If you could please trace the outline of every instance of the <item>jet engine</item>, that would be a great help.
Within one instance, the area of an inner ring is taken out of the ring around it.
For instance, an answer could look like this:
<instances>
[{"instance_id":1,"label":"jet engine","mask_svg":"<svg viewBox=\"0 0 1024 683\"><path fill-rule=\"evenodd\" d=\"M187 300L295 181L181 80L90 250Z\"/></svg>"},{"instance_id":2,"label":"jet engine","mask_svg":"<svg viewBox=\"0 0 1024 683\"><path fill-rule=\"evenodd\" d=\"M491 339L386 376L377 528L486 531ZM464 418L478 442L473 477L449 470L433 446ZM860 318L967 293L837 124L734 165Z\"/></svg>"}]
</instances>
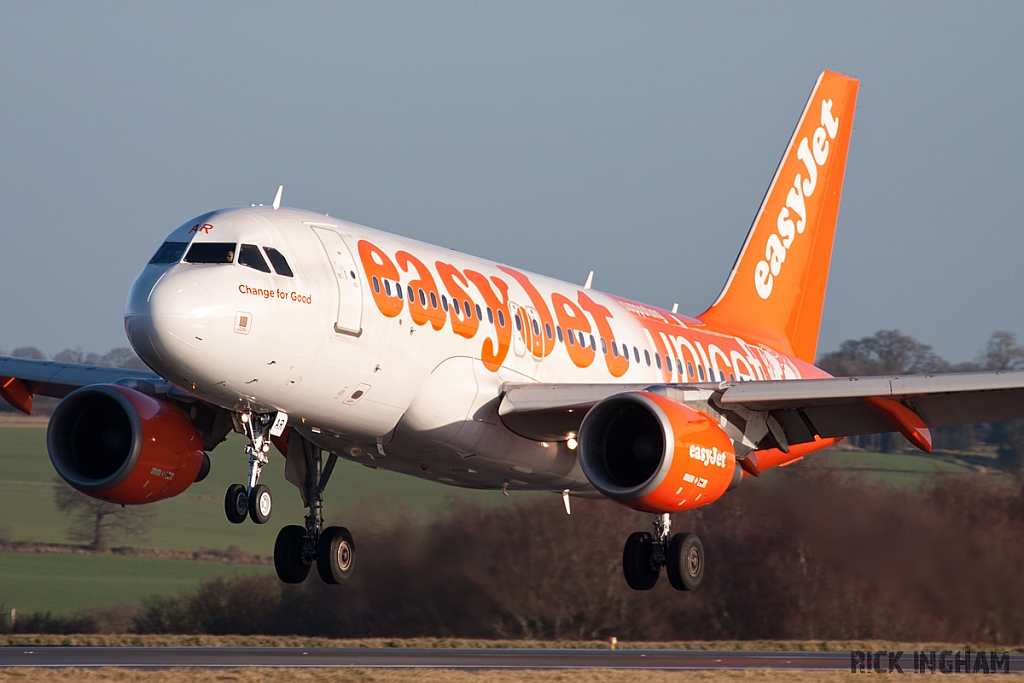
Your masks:
<instances>
[{"instance_id":1,"label":"jet engine","mask_svg":"<svg viewBox=\"0 0 1024 683\"><path fill-rule=\"evenodd\" d=\"M736 460L731 440L711 416L651 392L628 392L612 396L600 402L589 411L580 428L578 450L581 467L592 485L603 495L632 508L653 513L674 512L693 508L713 502L740 481L743 473Z\"/></svg>"},{"instance_id":2,"label":"jet engine","mask_svg":"<svg viewBox=\"0 0 1024 683\"><path fill-rule=\"evenodd\" d=\"M209 471L209 458L204 452L201 434L191 423L185 413L175 405L128 388L114 385L90 385L72 392L59 403L50 419L47 434L47 445L51 461L58 474L75 489L96 498L119 504L137 504L153 502L178 495Z\"/></svg>"}]
</instances>

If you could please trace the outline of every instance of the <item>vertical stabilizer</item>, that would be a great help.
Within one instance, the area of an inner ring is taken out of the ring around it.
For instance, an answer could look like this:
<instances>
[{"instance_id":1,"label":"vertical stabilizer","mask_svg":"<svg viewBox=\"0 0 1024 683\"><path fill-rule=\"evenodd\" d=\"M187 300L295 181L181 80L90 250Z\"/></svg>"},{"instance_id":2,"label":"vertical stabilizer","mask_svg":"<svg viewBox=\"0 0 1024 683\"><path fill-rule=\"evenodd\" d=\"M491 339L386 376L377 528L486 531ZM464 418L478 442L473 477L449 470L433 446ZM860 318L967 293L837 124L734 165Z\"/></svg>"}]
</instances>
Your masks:
<instances>
[{"instance_id":1,"label":"vertical stabilizer","mask_svg":"<svg viewBox=\"0 0 1024 683\"><path fill-rule=\"evenodd\" d=\"M751 341L762 342L810 363L814 362L858 86L858 80L826 70L818 79L725 286L715 303L698 318L710 326L733 332Z\"/></svg>"}]
</instances>

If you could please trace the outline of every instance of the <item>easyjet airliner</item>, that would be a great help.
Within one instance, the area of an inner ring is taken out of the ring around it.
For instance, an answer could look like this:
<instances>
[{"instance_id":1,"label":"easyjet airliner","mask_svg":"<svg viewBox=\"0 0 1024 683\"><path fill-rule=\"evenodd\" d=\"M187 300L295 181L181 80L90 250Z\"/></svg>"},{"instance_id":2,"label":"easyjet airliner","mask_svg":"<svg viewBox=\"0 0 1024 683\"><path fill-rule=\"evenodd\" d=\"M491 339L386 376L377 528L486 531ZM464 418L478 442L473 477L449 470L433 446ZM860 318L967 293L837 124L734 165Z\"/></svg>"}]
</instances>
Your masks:
<instances>
[{"instance_id":1,"label":"easyjet airliner","mask_svg":"<svg viewBox=\"0 0 1024 683\"><path fill-rule=\"evenodd\" d=\"M818 78L724 288L710 308L693 317L407 239L311 212L280 208L280 189L273 205L216 210L187 221L169 235L131 286L124 315L128 339L152 373L0 357L0 396L28 414L35 394L62 398L48 423L47 446L55 471L75 489L112 503L145 504L178 495L207 474L210 453L231 431L245 435L248 477L226 491L225 512L231 523L267 523L272 511L272 493L259 477L274 445L285 458L285 478L296 487L308 511L303 524L282 527L273 550L277 574L284 582L302 582L314 564L325 583L342 583L354 571L355 543L346 527L323 527L321 498L338 458L462 488L561 492L568 513L571 496L602 496L652 515L653 528L626 538L622 561L625 580L634 590L654 587L663 567L673 587L692 591L702 579L706 560L700 540L692 533L671 533L671 514L709 504L768 469L788 464L851 435L899 431L920 449L931 450L930 427L1024 417L1024 371L835 379L813 366L858 86L857 80L826 71Z\"/></svg>"}]
</instances>

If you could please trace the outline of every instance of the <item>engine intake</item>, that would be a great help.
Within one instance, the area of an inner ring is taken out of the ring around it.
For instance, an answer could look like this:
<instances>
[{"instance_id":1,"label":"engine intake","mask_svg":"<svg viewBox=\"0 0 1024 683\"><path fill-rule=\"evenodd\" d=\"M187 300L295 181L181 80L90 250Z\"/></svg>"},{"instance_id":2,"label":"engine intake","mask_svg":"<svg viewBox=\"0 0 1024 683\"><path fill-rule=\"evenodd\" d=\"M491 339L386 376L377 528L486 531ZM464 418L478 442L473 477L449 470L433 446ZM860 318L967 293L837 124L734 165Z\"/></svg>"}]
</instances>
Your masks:
<instances>
[{"instance_id":1,"label":"engine intake","mask_svg":"<svg viewBox=\"0 0 1024 683\"><path fill-rule=\"evenodd\" d=\"M58 474L73 488L97 498L120 504L135 504L153 502L178 495L208 470L208 459L203 450L202 437L180 409L169 403L127 388L114 385L91 385L74 391L61 401L51 417L47 432L47 446L51 461Z\"/></svg>"},{"instance_id":2,"label":"engine intake","mask_svg":"<svg viewBox=\"0 0 1024 683\"><path fill-rule=\"evenodd\" d=\"M626 392L605 399L591 409L581 425L578 450L581 467L592 485L604 495L630 507L656 513L689 509L712 502L737 483L743 473L736 462L731 440L709 415L659 395L647 392Z\"/></svg>"}]
</instances>

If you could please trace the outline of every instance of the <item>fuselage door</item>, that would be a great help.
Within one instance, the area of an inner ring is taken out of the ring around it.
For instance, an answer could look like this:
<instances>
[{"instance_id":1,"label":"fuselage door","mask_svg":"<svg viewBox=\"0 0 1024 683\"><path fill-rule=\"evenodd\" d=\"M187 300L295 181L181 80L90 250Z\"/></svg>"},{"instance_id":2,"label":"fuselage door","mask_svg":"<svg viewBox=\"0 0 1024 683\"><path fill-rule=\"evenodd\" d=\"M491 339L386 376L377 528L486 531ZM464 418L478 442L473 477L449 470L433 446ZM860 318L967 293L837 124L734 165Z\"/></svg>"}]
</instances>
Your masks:
<instances>
[{"instance_id":1,"label":"fuselage door","mask_svg":"<svg viewBox=\"0 0 1024 683\"><path fill-rule=\"evenodd\" d=\"M312 227L323 247L331 263L335 274L338 293L338 307L335 332L358 337L361 333L362 294L355 261L350 250L338 233L325 228Z\"/></svg>"}]
</instances>

